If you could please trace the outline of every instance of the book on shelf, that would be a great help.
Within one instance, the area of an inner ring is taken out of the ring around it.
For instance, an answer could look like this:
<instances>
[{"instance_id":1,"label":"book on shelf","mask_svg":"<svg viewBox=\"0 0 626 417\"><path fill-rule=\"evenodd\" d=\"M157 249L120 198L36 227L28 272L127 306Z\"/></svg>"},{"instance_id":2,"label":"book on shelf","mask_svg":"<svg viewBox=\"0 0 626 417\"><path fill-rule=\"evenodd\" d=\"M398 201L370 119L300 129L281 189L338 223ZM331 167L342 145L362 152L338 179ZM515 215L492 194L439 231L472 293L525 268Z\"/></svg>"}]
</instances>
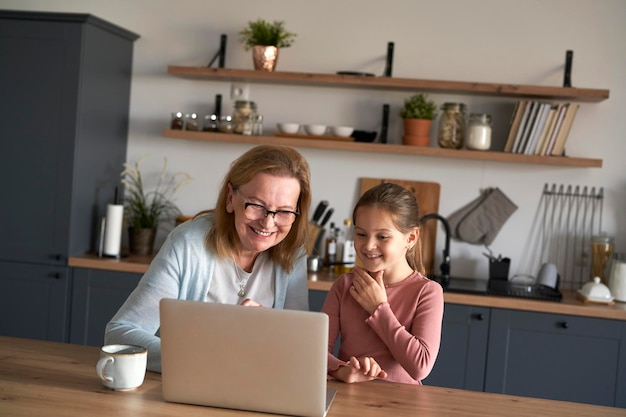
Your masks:
<instances>
[{"instance_id":1,"label":"book on shelf","mask_svg":"<svg viewBox=\"0 0 626 417\"><path fill-rule=\"evenodd\" d=\"M569 104L558 133L552 150L551 155L556 156L562 156L565 148L565 144L569 135L574 119L577 113L578 109L580 105L577 103L569 103Z\"/></svg>"},{"instance_id":2,"label":"book on shelf","mask_svg":"<svg viewBox=\"0 0 626 417\"><path fill-rule=\"evenodd\" d=\"M541 103L537 101L531 101L531 108L527 119L524 128L518 147L514 151L515 153L524 154L526 147L530 140L530 138L538 122L538 116Z\"/></svg>"},{"instance_id":3,"label":"book on shelf","mask_svg":"<svg viewBox=\"0 0 626 417\"><path fill-rule=\"evenodd\" d=\"M524 110L518 129L516 133L514 142L513 147L511 151L513 153L518 153L524 138L527 133L527 129L529 124L529 120L531 117L532 110L534 107L535 101L527 101Z\"/></svg>"},{"instance_id":4,"label":"book on shelf","mask_svg":"<svg viewBox=\"0 0 626 417\"><path fill-rule=\"evenodd\" d=\"M562 124L565 114L570 103L558 104L557 112L555 116L555 123L553 129L550 133L548 141L545 150L543 154L547 156L551 155L554 148L555 141Z\"/></svg>"},{"instance_id":5,"label":"book on shelf","mask_svg":"<svg viewBox=\"0 0 626 417\"><path fill-rule=\"evenodd\" d=\"M560 105L551 105L548 114L544 128L538 141L537 146L535 150L534 155L544 155L548 144L551 133L553 131L556 119L557 111Z\"/></svg>"},{"instance_id":6,"label":"book on shelf","mask_svg":"<svg viewBox=\"0 0 626 417\"><path fill-rule=\"evenodd\" d=\"M516 134L518 130L527 101L521 100L516 103L511 119L507 139L505 143L504 152L511 152L515 141Z\"/></svg>"},{"instance_id":7,"label":"book on shelf","mask_svg":"<svg viewBox=\"0 0 626 417\"><path fill-rule=\"evenodd\" d=\"M535 122L529 136L527 143L525 147L521 153L527 154L529 155L534 154L537 144L542 133L547 119L548 113L551 107L551 103L539 103Z\"/></svg>"}]
</instances>

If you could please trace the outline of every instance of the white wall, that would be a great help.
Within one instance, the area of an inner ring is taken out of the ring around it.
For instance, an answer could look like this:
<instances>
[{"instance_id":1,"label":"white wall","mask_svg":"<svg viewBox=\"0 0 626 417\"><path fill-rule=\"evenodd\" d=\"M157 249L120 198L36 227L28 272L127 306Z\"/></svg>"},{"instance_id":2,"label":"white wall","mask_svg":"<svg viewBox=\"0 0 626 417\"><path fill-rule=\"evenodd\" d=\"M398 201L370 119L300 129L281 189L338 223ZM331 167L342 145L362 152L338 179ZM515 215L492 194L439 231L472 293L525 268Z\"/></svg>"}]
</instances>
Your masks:
<instances>
[{"instance_id":1,"label":"white wall","mask_svg":"<svg viewBox=\"0 0 626 417\"><path fill-rule=\"evenodd\" d=\"M179 110L204 114L212 111L215 94L223 94L225 111L231 108L229 83L189 80L167 75L167 65L205 66L218 49L220 34L228 34L226 67L252 69L251 56L237 43L238 33L250 19L284 20L288 29L299 34L293 47L282 50L277 70L328 73L343 70L383 73L387 41L395 42L394 76L399 77L556 86L562 85L565 50L574 50L572 81L575 87L610 89L610 99L596 104L582 103L568 142L568 155L604 159L604 168L570 168L305 149L301 149L312 169L314 203L327 198L335 208L337 222L351 215L360 176L435 181L441 184L440 214L447 215L476 197L482 187L500 187L519 207L492 244L493 251L512 258L512 273L523 272L536 273L523 263L535 241L531 233L544 183L604 187L603 229L616 236L617 251L626 252L626 178L623 160L626 154L626 77L626 24L626 3L622 0L441 0L437 1L399 0L385 2L370 0L266 1L150 0L0 0L0 8L9 9L90 13L141 35L135 45L128 155L130 162L146 154L153 156L145 165L159 169L162 157L167 155L171 169L189 172L195 179L178 194L180 209L189 214L213 206L218 186L230 162L250 146L241 144L201 143L161 138L161 130L168 125L170 112ZM353 125L362 130L379 130L383 103L391 104L390 142L399 142L402 134L398 108L408 93L251 84L249 89L265 118L268 133L280 121ZM484 111L495 113L494 131L501 134L495 140L502 144L514 100L433 94L435 101L462 101L469 105L469 112ZM486 276L487 264L482 247L452 242L453 275ZM437 254L441 253L443 238L439 235Z\"/></svg>"}]
</instances>

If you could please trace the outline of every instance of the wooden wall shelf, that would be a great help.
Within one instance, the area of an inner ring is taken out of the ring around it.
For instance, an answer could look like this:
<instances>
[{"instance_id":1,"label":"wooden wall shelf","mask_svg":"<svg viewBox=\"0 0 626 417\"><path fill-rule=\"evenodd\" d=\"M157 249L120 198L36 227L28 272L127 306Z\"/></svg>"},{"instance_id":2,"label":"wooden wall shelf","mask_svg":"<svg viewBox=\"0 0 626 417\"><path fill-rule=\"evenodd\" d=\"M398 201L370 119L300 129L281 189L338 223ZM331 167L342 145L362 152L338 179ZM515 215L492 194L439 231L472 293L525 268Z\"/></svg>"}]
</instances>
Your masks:
<instances>
[{"instance_id":1,"label":"wooden wall shelf","mask_svg":"<svg viewBox=\"0 0 626 417\"><path fill-rule=\"evenodd\" d=\"M545 99L587 102L599 102L609 98L609 90L601 89L576 88L490 83L400 78L393 77L342 75L317 73L284 72L280 71L270 72L253 70L218 68L180 66L168 66L168 73L176 76L223 81L297 85L389 90L394 91L415 91L437 93L449 93L471 95L510 97L532 99Z\"/></svg>"},{"instance_id":2,"label":"wooden wall shelf","mask_svg":"<svg viewBox=\"0 0 626 417\"><path fill-rule=\"evenodd\" d=\"M212 142L222 142L256 144L279 144L296 147L358 152L397 154L429 157L450 158L483 161L545 165L582 168L602 167L602 160L598 159L548 156L525 155L512 153L446 149L433 147L420 147L391 144L368 143L345 141L320 140L270 136L248 136L244 135L209 132L202 132L165 129L162 136L169 138L193 140Z\"/></svg>"}]
</instances>

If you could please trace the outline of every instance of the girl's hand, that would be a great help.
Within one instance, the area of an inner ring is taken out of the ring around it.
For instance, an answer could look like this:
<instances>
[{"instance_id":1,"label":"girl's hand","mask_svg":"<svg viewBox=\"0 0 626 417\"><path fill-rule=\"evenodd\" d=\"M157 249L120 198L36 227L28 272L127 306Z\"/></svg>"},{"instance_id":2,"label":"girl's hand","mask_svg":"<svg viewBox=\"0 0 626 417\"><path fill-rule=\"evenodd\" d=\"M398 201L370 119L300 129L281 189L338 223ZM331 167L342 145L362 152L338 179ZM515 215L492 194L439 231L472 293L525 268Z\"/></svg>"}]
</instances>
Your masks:
<instances>
[{"instance_id":1,"label":"girl's hand","mask_svg":"<svg viewBox=\"0 0 626 417\"><path fill-rule=\"evenodd\" d=\"M241 305L243 306L262 307L263 307L263 305L251 299L246 299L242 301Z\"/></svg>"},{"instance_id":2,"label":"girl's hand","mask_svg":"<svg viewBox=\"0 0 626 417\"><path fill-rule=\"evenodd\" d=\"M341 366L335 371L330 373L334 378L348 383L363 382L369 381L380 378L386 378L387 374L372 357L364 356L359 358L351 357L349 362L346 366Z\"/></svg>"},{"instance_id":3,"label":"girl's hand","mask_svg":"<svg viewBox=\"0 0 626 417\"><path fill-rule=\"evenodd\" d=\"M352 285L350 289L350 293L359 304L371 315L377 309L380 304L387 301L387 296L383 279L383 270L377 272L375 278L371 277L368 272L358 267L354 267L354 277Z\"/></svg>"}]
</instances>

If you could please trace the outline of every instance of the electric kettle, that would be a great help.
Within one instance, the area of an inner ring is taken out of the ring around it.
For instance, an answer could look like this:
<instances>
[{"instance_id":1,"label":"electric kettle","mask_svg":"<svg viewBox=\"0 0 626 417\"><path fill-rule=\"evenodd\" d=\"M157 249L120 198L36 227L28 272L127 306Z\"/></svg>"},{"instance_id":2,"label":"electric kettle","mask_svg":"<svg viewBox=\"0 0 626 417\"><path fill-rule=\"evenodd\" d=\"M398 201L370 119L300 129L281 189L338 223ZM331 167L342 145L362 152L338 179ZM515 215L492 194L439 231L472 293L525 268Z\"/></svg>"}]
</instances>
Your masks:
<instances>
[{"instance_id":1,"label":"electric kettle","mask_svg":"<svg viewBox=\"0 0 626 417\"><path fill-rule=\"evenodd\" d=\"M612 259L609 276L609 287L612 295L616 301L626 302L626 253L614 253Z\"/></svg>"}]
</instances>

